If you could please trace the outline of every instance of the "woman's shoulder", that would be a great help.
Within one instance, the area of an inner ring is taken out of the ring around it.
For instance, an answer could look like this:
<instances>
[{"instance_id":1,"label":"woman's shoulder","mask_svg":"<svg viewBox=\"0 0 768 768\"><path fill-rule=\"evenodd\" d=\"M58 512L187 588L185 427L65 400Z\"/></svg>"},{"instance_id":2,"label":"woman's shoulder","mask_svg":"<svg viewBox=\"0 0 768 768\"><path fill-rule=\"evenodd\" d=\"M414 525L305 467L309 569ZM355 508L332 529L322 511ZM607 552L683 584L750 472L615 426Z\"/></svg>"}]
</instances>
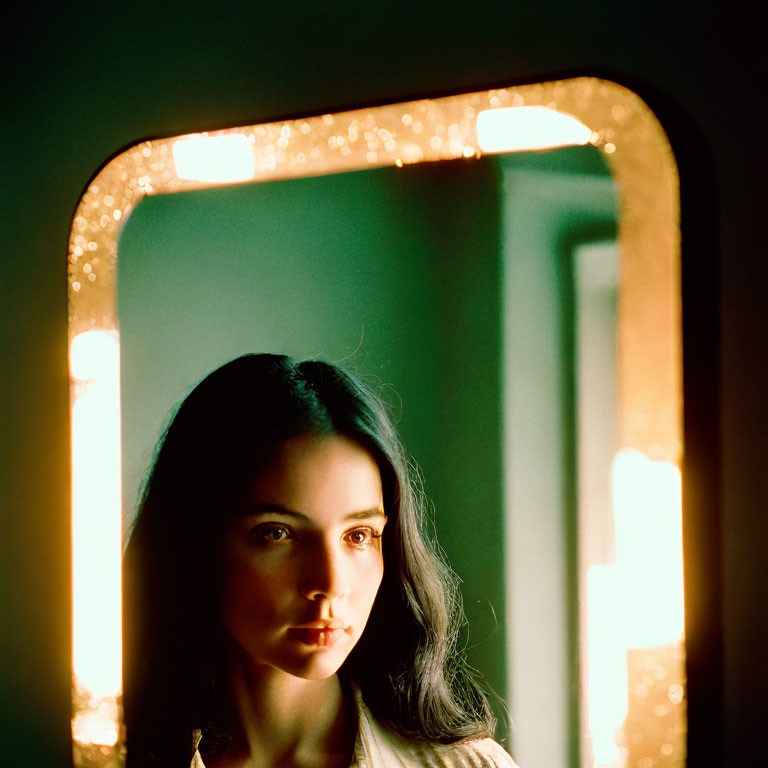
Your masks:
<instances>
[{"instance_id":1,"label":"woman's shoulder","mask_svg":"<svg viewBox=\"0 0 768 768\"><path fill-rule=\"evenodd\" d=\"M491 738L483 738L462 741L450 744L443 744L428 742L416 743L411 747L412 753L420 762L415 765L452 767L458 765L467 765L480 768L518 768L509 754L501 745Z\"/></svg>"},{"instance_id":2,"label":"woman's shoulder","mask_svg":"<svg viewBox=\"0 0 768 768\"><path fill-rule=\"evenodd\" d=\"M361 749L356 750L356 768L431 768L453 768L457 766L471 766L475 768L518 768L509 754L499 743L490 738L470 739L448 744L426 741L405 739L380 726L375 737L360 745Z\"/></svg>"},{"instance_id":3,"label":"woman's shoulder","mask_svg":"<svg viewBox=\"0 0 768 768\"><path fill-rule=\"evenodd\" d=\"M490 738L468 739L447 744L406 738L397 734L377 721L362 701L358 693L357 698L359 718L358 740L355 749L355 768L453 768L457 766L471 766L475 768L518 768L504 747Z\"/></svg>"}]
</instances>

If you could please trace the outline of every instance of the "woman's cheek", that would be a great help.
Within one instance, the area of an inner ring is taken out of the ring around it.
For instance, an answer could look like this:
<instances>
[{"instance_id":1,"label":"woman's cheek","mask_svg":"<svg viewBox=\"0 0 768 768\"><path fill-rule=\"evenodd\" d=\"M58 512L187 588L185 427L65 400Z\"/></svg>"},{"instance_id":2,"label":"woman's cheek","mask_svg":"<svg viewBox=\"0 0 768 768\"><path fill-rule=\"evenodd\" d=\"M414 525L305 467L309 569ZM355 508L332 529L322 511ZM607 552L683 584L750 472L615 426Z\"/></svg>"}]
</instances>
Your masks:
<instances>
[{"instance_id":1,"label":"woman's cheek","mask_svg":"<svg viewBox=\"0 0 768 768\"><path fill-rule=\"evenodd\" d=\"M236 578L238 584L243 593L256 593L268 597L277 593L285 591L286 585L291 581L290 569L286 568L284 563L279 565L251 561L242 562L237 569Z\"/></svg>"},{"instance_id":2,"label":"woman's cheek","mask_svg":"<svg viewBox=\"0 0 768 768\"><path fill-rule=\"evenodd\" d=\"M372 601L379 589L384 573L384 564L380 551L368 559L362 565L355 579L358 591L365 595L367 599Z\"/></svg>"},{"instance_id":3,"label":"woman's cheek","mask_svg":"<svg viewBox=\"0 0 768 768\"><path fill-rule=\"evenodd\" d=\"M226 601L232 604L240 603L245 604L250 604L254 602L271 602L270 598L285 590L285 585L289 576L285 567L263 562L263 558L257 560L252 555L246 554L234 557L226 564L224 588Z\"/></svg>"}]
</instances>

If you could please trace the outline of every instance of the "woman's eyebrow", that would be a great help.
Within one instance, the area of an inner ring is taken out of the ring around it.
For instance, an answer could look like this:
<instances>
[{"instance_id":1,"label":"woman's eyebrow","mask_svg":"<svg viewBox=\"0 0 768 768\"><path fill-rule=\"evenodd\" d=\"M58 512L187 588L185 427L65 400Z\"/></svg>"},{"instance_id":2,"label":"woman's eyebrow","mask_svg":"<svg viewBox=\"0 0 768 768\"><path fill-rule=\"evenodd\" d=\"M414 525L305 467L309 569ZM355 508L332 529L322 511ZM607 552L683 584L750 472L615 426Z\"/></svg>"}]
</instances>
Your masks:
<instances>
[{"instance_id":1,"label":"woman's eyebrow","mask_svg":"<svg viewBox=\"0 0 768 768\"><path fill-rule=\"evenodd\" d=\"M350 521L352 520L367 519L378 517L382 518L386 520L387 516L380 508L376 507L363 511L351 513L346 516L342 519Z\"/></svg>"},{"instance_id":2,"label":"woman's eyebrow","mask_svg":"<svg viewBox=\"0 0 768 768\"><path fill-rule=\"evenodd\" d=\"M302 513L286 508L281 505L269 503L261 503L257 504L250 504L243 507L238 511L240 515L262 515L277 514L283 516L291 517L306 521L308 521L310 518Z\"/></svg>"},{"instance_id":3,"label":"woman's eyebrow","mask_svg":"<svg viewBox=\"0 0 768 768\"><path fill-rule=\"evenodd\" d=\"M239 515L263 515L276 514L282 516L290 517L305 522L311 522L311 518L303 513L283 507L282 505L269 503L263 503L259 504L253 504L245 506L239 510ZM368 519L376 517L386 519L387 517L383 510L377 507L374 507L369 509L358 512L354 512L344 516L343 520L348 521L364 519Z\"/></svg>"}]
</instances>

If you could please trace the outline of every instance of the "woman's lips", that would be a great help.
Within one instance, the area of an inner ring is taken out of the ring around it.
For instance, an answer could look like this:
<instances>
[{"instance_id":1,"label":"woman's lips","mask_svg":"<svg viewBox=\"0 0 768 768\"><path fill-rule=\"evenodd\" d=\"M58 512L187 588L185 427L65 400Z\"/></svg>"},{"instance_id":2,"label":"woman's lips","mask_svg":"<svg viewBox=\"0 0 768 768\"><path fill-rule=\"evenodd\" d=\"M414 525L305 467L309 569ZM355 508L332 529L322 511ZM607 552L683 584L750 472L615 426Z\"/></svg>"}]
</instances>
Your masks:
<instances>
[{"instance_id":1,"label":"woman's lips","mask_svg":"<svg viewBox=\"0 0 768 768\"><path fill-rule=\"evenodd\" d=\"M320 647L329 647L333 645L345 635L345 628L317 627L307 627L305 628L290 628L288 632L290 636L302 643L309 646Z\"/></svg>"}]
</instances>

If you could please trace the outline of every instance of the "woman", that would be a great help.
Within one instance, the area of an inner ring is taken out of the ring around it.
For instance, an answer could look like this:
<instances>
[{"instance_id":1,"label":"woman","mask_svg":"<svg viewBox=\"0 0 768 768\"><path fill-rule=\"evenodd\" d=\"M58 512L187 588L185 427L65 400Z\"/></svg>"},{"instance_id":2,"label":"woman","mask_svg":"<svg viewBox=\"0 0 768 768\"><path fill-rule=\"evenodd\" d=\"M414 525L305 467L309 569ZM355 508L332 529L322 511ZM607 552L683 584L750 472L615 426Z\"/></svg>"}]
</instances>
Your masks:
<instances>
[{"instance_id":1,"label":"woman","mask_svg":"<svg viewBox=\"0 0 768 768\"><path fill-rule=\"evenodd\" d=\"M298 363L279 355L245 355L212 372L183 402L160 444L124 559L127 626L124 700L129 766L224 768L303 766L378 768L430 765L515 766L505 751L490 738L495 723L487 702L456 646L461 610L454 580L421 535L421 499L409 476L406 456L381 402L357 379L332 364L314 361Z\"/></svg>"}]
</instances>

